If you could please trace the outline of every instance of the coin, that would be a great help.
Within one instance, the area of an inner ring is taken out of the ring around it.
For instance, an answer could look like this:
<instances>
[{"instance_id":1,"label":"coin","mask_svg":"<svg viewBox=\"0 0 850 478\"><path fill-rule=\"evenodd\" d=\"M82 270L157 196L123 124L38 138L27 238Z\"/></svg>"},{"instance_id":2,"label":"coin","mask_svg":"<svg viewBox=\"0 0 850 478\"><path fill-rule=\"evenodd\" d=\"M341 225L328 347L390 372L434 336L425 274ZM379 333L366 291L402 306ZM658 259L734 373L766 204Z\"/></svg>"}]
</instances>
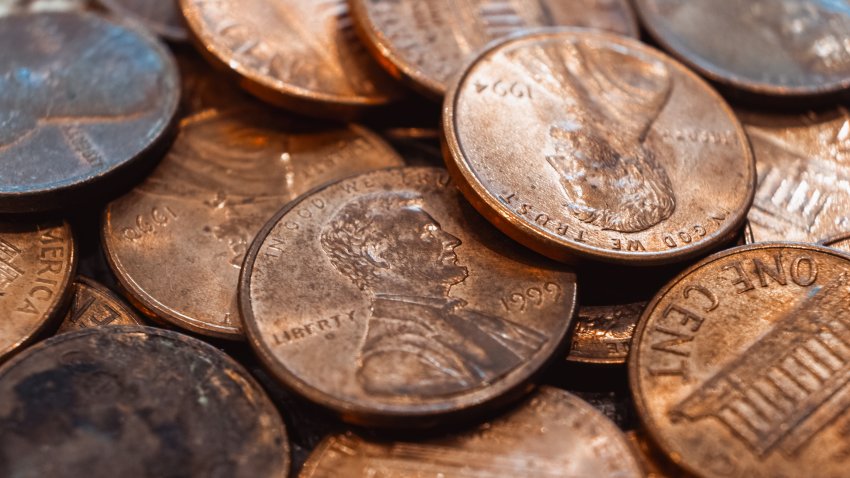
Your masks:
<instances>
[{"instance_id":1,"label":"coin","mask_svg":"<svg viewBox=\"0 0 850 478\"><path fill-rule=\"evenodd\" d=\"M629 304L606 306L583 306L579 308L575 327L572 338L572 344L566 360L574 362L608 364L625 364L635 327L646 303L634 303Z\"/></svg>"},{"instance_id":2,"label":"coin","mask_svg":"<svg viewBox=\"0 0 850 478\"><path fill-rule=\"evenodd\" d=\"M236 301L237 282L244 255L255 234L272 214L299 195L323 183L375 169L402 165L401 160L391 148L374 134L358 126L337 126L249 109L224 112L209 111L184 120L172 149L149 177L132 191L108 205L104 216L103 241L111 267L131 301L150 316L201 334L230 339L243 338Z\"/></svg>"},{"instance_id":3,"label":"coin","mask_svg":"<svg viewBox=\"0 0 850 478\"><path fill-rule=\"evenodd\" d=\"M850 116L847 111L842 108L820 113L812 112L800 115L758 113L739 111L739 115L751 140L754 151L758 173L758 184L753 206L748 216L755 242L782 240L816 243L827 240L850 230Z\"/></svg>"},{"instance_id":4,"label":"coin","mask_svg":"<svg viewBox=\"0 0 850 478\"><path fill-rule=\"evenodd\" d=\"M107 288L93 280L86 277L78 276L73 286L73 299L72 304L57 332L61 333L95 327L99 327L111 325L144 325L143 321L139 319L135 312L126 305Z\"/></svg>"},{"instance_id":5,"label":"coin","mask_svg":"<svg viewBox=\"0 0 850 478\"><path fill-rule=\"evenodd\" d=\"M754 193L755 167L747 137L730 108L704 81L665 55L628 38L586 30L557 29L532 33L493 44L467 68L445 100L443 120L447 166L468 200L497 227L521 243L552 258L569 262L586 259L631 265L658 265L692 258L733 239L744 220Z\"/></svg>"},{"instance_id":6,"label":"coin","mask_svg":"<svg viewBox=\"0 0 850 478\"><path fill-rule=\"evenodd\" d=\"M413 442L367 440L350 432L333 435L325 439L312 454L301 473L301 478L352 478L370 476L386 478L424 477L486 477L490 478L539 477L551 478L589 476L624 477L643 477L640 466L625 436L609 419L582 400L567 392L549 387L543 387L518 407L488 423L450 436Z\"/></svg>"},{"instance_id":7,"label":"coin","mask_svg":"<svg viewBox=\"0 0 850 478\"><path fill-rule=\"evenodd\" d=\"M274 2L269 0L226 0L211 2L180 0L192 36L202 53L212 62L235 73L245 89L264 100L309 116L350 117L390 103L402 96L401 90L370 56L356 37L345 0L287 0Z\"/></svg>"},{"instance_id":8,"label":"coin","mask_svg":"<svg viewBox=\"0 0 850 478\"><path fill-rule=\"evenodd\" d=\"M635 37L639 34L637 22L631 7L626 0L573 0L569 1L531 0L484 1L480 0L406 0L351 0L350 4L356 27L365 44L388 71L393 75L429 97L441 99L453 79L481 48L489 42L523 29L546 26L569 25L604 29Z\"/></svg>"},{"instance_id":9,"label":"coin","mask_svg":"<svg viewBox=\"0 0 850 478\"><path fill-rule=\"evenodd\" d=\"M89 0L0 0L0 16L8 15L14 13L34 12L57 11L81 11L90 8Z\"/></svg>"},{"instance_id":10,"label":"coin","mask_svg":"<svg viewBox=\"0 0 850 478\"><path fill-rule=\"evenodd\" d=\"M0 17L0 44L17 46L0 50L0 157L5 172L0 177L0 212L20 212L61 208L82 200L87 195L103 197L127 180L134 179L147 164L153 149L168 131L179 103L179 80L175 64L165 47L141 30L112 23L96 15L81 13L42 13Z\"/></svg>"},{"instance_id":11,"label":"coin","mask_svg":"<svg viewBox=\"0 0 850 478\"><path fill-rule=\"evenodd\" d=\"M808 476L815 468L819 477L846 477L846 461L850 456L850 417L845 413L850 399L850 256L821 246L792 243L765 243L736 248L710 257L682 273L652 300L638 324L629 361L630 383L637 410L652 439L673 461L701 477L783 477Z\"/></svg>"},{"instance_id":12,"label":"coin","mask_svg":"<svg viewBox=\"0 0 850 478\"><path fill-rule=\"evenodd\" d=\"M850 252L850 235L845 234L838 237L833 238L824 242L824 245L846 252Z\"/></svg>"},{"instance_id":13,"label":"coin","mask_svg":"<svg viewBox=\"0 0 850 478\"><path fill-rule=\"evenodd\" d=\"M262 389L240 365L210 345L176 333L148 327L112 326L61 334L30 349L0 368L0 429L4 430L0 446L0 475L22 477L208 476L213 477L287 477L289 453L284 423Z\"/></svg>"},{"instance_id":14,"label":"coin","mask_svg":"<svg viewBox=\"0 0 850 478\"><path fill-rule=\"evenodd\" d=\"M845 0L727 0L720 5L714 0L636 0L635 5L644 24L655 40L701 74L716 82L746 92L777 97L818 95L837 92L850 88L850 3Z\"/></svg>"},{"instance_id":15,"label":"coin","mask_svg":"<svg viewBox=\"0 0 850 478\"><path fill-rule=\"evenodd\" d=\"M188 39L185 24L177 4L177 0L97 0L100 4L113 14L120 18L126 18L140 23L154 33L165 39L173 41L184 41Z\"/></svg>"},{"instance_id":16,"label":"coin","mask_svg":"<svg viewBox=\"0 0 850 478\"><path fill-rule=\"evenodd\" d=\"M443 169L425 167L377 171L335 183L300 199L275 215L251 245L240 280L240 308L250 344L277 378L301 395L340 414L344 420L381 426L427 426L463 412L467 414L515 398L543 365L565 351L563 345L574 314L576 287L574 274L542 258L523 251L494 231L466 205Z\"/></svg>"},{"instance_id":17,"label":"coin","mask_svg":"<svg viewBox=\"0 0 850 478\"><path fill-rule=\"evenodd\" d=\"M635 451L645 473L645 478L664 478L685 477L685 474L678 469L659 451L649 442L642 432L633 430L626 433L627 438Z\"/></svg>"},{"instance_id":18,"label":"coin","mask_svg":"<svg viewBox=\"0 0 850 478\"><path fill-rule=\"evenodd\" d=\"M214 69L192 48L187 45L180 45L172 47L180 71L181 83L181 97L182 109L188 116L211 109L226 110L260 104L258 100L244 92L236 83L221 75Z\"/></svg>"},{"instance_id":19,"label":"coin","mask_svg":"<svg viewBox=\"0 0 850 478\"><path fill-rule=\"evenodd\" d=\"M53 223L31 224L19 222L1 222L0 227L0 314L3 318L0 322L0 362L4 361L33 341L56 323L68 304L77 258L71 229L66 223Z\"/></svg>"}]
</instances>

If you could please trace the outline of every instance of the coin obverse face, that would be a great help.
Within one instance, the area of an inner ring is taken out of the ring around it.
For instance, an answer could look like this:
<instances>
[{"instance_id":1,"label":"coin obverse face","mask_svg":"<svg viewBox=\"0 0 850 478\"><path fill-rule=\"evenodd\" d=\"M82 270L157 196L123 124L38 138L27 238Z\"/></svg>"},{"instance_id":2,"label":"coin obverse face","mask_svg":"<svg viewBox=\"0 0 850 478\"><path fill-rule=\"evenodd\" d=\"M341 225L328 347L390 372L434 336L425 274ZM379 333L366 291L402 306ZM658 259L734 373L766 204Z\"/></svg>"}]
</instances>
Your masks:
<instances>
[{"instance_id":1,"label":"coin obverse face","mask_svg":"<svg viewBox=\"0 0 850 478\"><path fill-rule=\"evenodd\" d=\"M501 230L527 246L563 262L587 259L634 265L650 265L683 261L731 239L743 222L754 193L755 168L747 137L730 108L704 81L668 57L631 39L598 32L563 29L531 33L493 45L468 67L445 100L443 122L447 145L447 165L469 201Z\"/></svg>"},{"instance_id":2,"label":"coin obverse face","mask_svg":"<svg viewBox=\"0 0 850 478\"><path fill-rule=\"evenodd\" d=\"M787 243L768 243L739 247L708 258L680 275L655 297L640 320L629 359L630 383L637 409L648 433L667 455L689 471L705 477L792 477L815 474L828 478L845 477L850 449L850 416L846 413L850 398L850 256L822 246Z\"/></svg>"},{"instance_id":3,"label":"coin obverse face","mask_svg":"<svg viewBox=\"0 0 850 478\"><path fill-rule=\"evenodd\" d=\"M99 327L111 325L146 325L135 312L105 286L87 277L78 276L73 286L73 297L71 306L57 332L62 333L94 327Z\"/></svg>"},{"instance_id":4,"label":"coin obverse face","mask_svg":"<svg viewBox=\"0 0 850 478\"><path fill-rule=\"evenodd\" d=\"M575 276L558 265L517 247L491 228L463 201L444 170L435 168L402 168L369 173L333 184L306 197L277 214L259 235L247 257L240 285L240 305L250 343L278 378L307 398L332 409L348 421L386 426L429 424L447 415L473 411L516 395L540 367L565 349L561 347L571 324L575 306Z\"/></svg>"}]
</instances>

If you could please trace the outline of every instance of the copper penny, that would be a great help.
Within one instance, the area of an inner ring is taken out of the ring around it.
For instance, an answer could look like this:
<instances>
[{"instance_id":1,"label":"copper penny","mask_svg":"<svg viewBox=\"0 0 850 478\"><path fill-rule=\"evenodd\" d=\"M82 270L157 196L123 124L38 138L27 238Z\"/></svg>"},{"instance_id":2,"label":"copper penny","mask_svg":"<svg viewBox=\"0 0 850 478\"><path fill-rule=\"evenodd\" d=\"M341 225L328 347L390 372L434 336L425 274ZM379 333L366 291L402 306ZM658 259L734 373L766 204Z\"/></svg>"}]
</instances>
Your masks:
<instances>
[{"instance_id":1,"label":"copper penny","mask_svg":"<svg viewBox=\"0 0 850 478\"><path fill-rule=\"evenodd\" d=\"M567 1L539 0L350 0L352 15L361 37L374 55L390 73L430 97L441 99L454 78L482 47L489 42L527 28L566 25L604 29L621 34L637 37L639 32L635 16L627 0L573 0Z\"/></svg>"},{"instance_id":2,"label":"copper penny","mask_svg":"<svg viewBox=\"0 0 850 478\"><path fill-rule=\"evenodd\" d=\"M71 306L57 332L61 333L74 331L88 328L112 325L145 325L135 312L103 285L86 277L78 276L73 286L73 298Z\"/></svg>"},{"instance_id":3,"label":"copper penny","mask_svg":"<svg viewBox=\"0 0 850 478\"><path fill-rule=\"evenodd\" d=\"M714 81L750 93L773 96L803 96L833 93L850 88L850 2L843 0L727 0L720 5L714 0L636 0L635 4L643 22L655 40L690 66Z\"/></svg>"},{"instance_id":4,"label":"copper penny","mask_svg":"<svg viewBox=\"0 0 850 478\"><path fill-rule=\"evenodd\" d=\"M731 240L743 223L754 193L755 168L747 137L730 108L703 80L665 55L632 39L588 30L559 29L533 32L492 45L468 67L446 98L443 118L448 168L471 203L495 225L516 240L545 255L565 262L587 259L632 265L653 265L676 262L696 256Z\"/></svg>"},{"instance_id":5,"label":"copper penny","mask_svg":"<svg viewBox=\"0 0 850 478\"><path fill-rule=\"evenodd\" d=\"M837 249L844 252L850 252L850 235L844 234L845 235L838 236L824 242L824 245Z\"/></svg>"},{"instance_id":6,"label":"copper penny","mask_svg":"<svg viewBox=\"0 0 850 478\"><path fill-rule=\"evenodd\" d=\"M850 256L825 247L792 243L767 243L740 247L710 257L681 274L652 300L638 325L629 362L631 388L640 417L654 441L672 460L696 475L708 477L786 477L809 476L816 468L818 477L845 477L850 456L850 415L846 412L850 403Z\"/></svg>"},{"instance_id":7,"label":"copper penny","mask_svg":"<svg viewBox=\"0 0 850 478\"><path fill-rule=\"evenodd\" d=\"M26 351L0 368L0 429L4 430L0 446L0 475L20 477L201 477L287 477L289 462L288 442L285 427L275 407L245 369L219 350L196 339L156 328L132 326L111 326L61 334Z\"/></svg>"},{"instance_id":8,"label":"copper penny","mask_svg":"<svg viewBox=\"0 0 850 478\"><path fill-rule=\"evenodd\" d=\"M575 275L540 257L530 255L491 228L463 201L444 170L436 168L401 168L370 173L335 183L297 201L274 216L253 243L242 272L239 295L241 310L250 344L278 379L298 393L339 413L345 420L382 426L430 425L449 416L514 399L543 364L562 355L575 308Z\"/></svg>"},{"instance_id":9,"label":"copper penny","mask_svg":"<svg viewBox=\"0 0 850 478\"><path fill-rule=\"evenodd\" d=\"M614 478L643 477L640 466L625 436L607 417L579 398L565 391L545 386L513 410L474 429L439 438L414 442L399 442L367 440L349 432L328 437L314 451L300 474L300 478L355 478L371 476L386 478L430 477L497 478L535 477L547 478L600 476Z\"/></svg>"},{"instance_id":10,"label":"copper penny","mask_svg":"<svg viewBox=\"0 0 850 478\"><path fill-rule=\"evenodd\" d=\"M179 80L175 64L166 48L148 34L133 27L118 25L93 14L79 13L41 13L0 17L0 44L17 46L0 50L0 156L4 172L0 177L0 212L19 212L60 208L91 194L101 197L121 180L130 180L151 158L151 150L165 135L176 113L179 100Z\"/></svg>"},{"instance_id":11,"label":"copper penny","mask_svg":"<svg viewBox=\"0 0 850 478\"><path fill-rule=\"evenodd\" d=\"M0 16L16 13L38 12L59 11L82 11L90 8L90 2L87 0L0 0Z\"/></svg>"},{"instance_id":12,"label":"copper penny","mask_svg":"<svg viewBox=\"0 0 850 478\"><path fill-rule=\"evenodd\" d=\"M177 4L177 0L97 0L100 4L117 17L139 22L154 33L165 39L173 41L186 41L188 37L184 21Z\"/></svg>"},{"instance_id":13,"label":"copper penny","mask_svg":"<svg viewBox=\"0 0 850 478\"><path fill-rule=\"evenodd\" d=\"M642 303L607 306L583 306L578 309L575 328L573 332L572 343L567 360L573 362L605 364L624 364L628 355L632 338L636 324L646 304Z\"/></svg>"},{"instance_id":14,"label":"copper penny","mask_svg":"<svg viewBox=\"0 0 850 478\"><path fill-rule=\"evenodd\" d=\"M401 96L401 91L392 80L369 55L356 37L345 0L233 0L209 1L181 0L180 4L193 37L202 52L214 63L235 73L245 89L264 100L310 116L351 117L368 109L386 105Z\"/></svg>"},{"instance_id":15,"label":"copper penny","mask_svg":"<svg viewBox=\"0 0 850 478\"><path fill-rule=\"evenodd\" d=\"M187 45L173 47L175 57L180 71L181 83L181 101L183 110L187 116L211 109L225 110L244 107L252 104L256 106L261 102L249 95L229 78L221 75L192 48Z\"/></svg>"},{"instance_id":16,"label":"copper penny","mask_svg":"<svg viewBox=\"0 0 850 478\"><path fill-rule=\"evenodd\" d=\"M104 215L103 240L109 262L130 299L151 316L201 334L231 339L243 338L236 301L237 282L244 255L255 234L278 209L304 192L327 182L375 169L402 165L401 158L382 140L362 127L330 125L249 109L224 112L209 111L186 119L171 150L150 176L132 191L109 204Z\"/></svg>"},{"instance_id":17,"label":"copper penny","mask_svg":"<svg viewBox=\"0 0 850 478\"><path fill-rule=\"evenodd\" d=\"M59 320L67 305L72 291L72 283L77 261L76 251L71 229L67 224L57 223L34 224L2 222L0 226L0 318L0 363L36 339Z\"/></svg>"},{"instance_id":18,"label":"copper penny","mask_svg":"<svg viewBox=\"0 0 850 478\"><path fill-rule=\"evenodd\" d=\"M668 458L661 453L646 437L642 431L630 431L625 434L636 453L641 464L645 474L645 478L686 478L687 475L670 462Z\"/></svg>"}]
</instances>

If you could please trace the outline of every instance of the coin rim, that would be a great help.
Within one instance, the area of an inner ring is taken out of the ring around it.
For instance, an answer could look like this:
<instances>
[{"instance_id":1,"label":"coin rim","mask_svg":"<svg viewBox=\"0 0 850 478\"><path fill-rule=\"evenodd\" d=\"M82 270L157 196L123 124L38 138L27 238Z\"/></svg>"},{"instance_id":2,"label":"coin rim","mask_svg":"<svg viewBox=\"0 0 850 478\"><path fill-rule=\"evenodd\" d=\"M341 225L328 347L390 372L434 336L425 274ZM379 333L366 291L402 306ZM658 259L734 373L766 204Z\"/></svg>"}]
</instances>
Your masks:
<instances>
[{"instance_id":1,"label":"coin rim","mask_svg":"<svg viewBox=\"0 0 850 478\"><path fill-rule=\"evenodd\" d=\"M578 364L611 365L618 368L624 366L627 362L629 351L622 356L601 358L592 356L580 356L572 354L573 350L572 345L575 332L574 329L571 334L570 350L566 358L567 363ZM619 306L625 307L630 306L640 306L644 308L648 305L645 301L635 301L621 304L607 305L586 305L578 307L575 319L576 326L578 325L581 310L584 308L610 307L615 308ZM630 351L634 336L634 332L628 341ZM637 316L639 320L642 313ZM638 325L636 320L635 325Z\"/></svg>"}]
</instances>

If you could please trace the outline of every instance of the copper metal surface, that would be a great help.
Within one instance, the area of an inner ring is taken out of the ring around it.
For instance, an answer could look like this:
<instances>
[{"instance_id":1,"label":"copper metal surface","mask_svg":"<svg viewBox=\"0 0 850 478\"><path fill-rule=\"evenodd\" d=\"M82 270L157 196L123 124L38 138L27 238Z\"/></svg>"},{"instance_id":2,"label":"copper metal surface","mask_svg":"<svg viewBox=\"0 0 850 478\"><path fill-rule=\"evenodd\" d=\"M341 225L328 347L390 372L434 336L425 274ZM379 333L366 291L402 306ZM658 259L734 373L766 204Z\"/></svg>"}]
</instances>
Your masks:
<instances>
[{"instance_id":1,"label":"copper metal surface","mask_svg":"<svg viewBox=\"0 0 850 478\"><path fill-rule=\"evenodd\" d=\"M69 310L59 328L56 334L89 328L113 325L145 325L133 310L107 288L93 280L86 277L78 276L73 286L73 299Z\"/></svg>"},{"instance_id":2,"label":"copper metal surface","mask_svg":"<svg viewBox=\"0 0 850 478\"><path fill-rule=\"evenodd\" d=\"M125 18L140 23L154 33L165 39L173 41L184 41L188 39L185 23L177 4L177 0L96 0L111 13L120 18Z\"/></svg>"},{"instance_id":3,"label":"copper metal surface","mask_svg":"<svg viewBox=\"0 0 850 478\"><path fill-rule=\"evenodd\" d=\"M567 360L573 362L607 364L625 364L628 354L634 330L638 320L646 304L642 303L634 303L611 306L583 306L579 308L571 345Z\"/></svg>"}]
</instances>

